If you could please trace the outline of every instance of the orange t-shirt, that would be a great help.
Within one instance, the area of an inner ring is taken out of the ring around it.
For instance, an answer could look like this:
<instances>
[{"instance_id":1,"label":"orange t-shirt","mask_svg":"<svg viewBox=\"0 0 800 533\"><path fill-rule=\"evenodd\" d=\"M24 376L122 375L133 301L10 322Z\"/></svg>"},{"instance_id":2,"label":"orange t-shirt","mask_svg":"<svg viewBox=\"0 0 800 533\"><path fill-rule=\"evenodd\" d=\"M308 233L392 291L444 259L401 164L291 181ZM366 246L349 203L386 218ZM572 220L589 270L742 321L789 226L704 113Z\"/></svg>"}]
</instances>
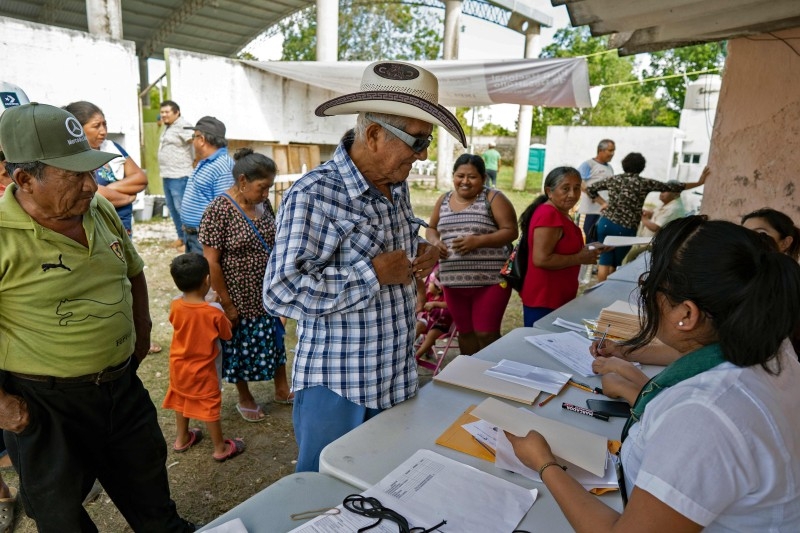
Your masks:
<instances>
[{"instance_id":1,"label":"orange t-shirt","mask_svg":"<svg viewBox=\"0 0 800 533\"><path fill-rule=\"evenodd\" d=\"M187 303L182 297L172 301L169 319L174 329L173 337L170 349L170 390L190 399L207 398L219 393L219 379L215 365L215 360L219 352L219 344L216 339L229 340L232 336L231 323L220 308L207 303Z\"/></svg>"}]
</instances>

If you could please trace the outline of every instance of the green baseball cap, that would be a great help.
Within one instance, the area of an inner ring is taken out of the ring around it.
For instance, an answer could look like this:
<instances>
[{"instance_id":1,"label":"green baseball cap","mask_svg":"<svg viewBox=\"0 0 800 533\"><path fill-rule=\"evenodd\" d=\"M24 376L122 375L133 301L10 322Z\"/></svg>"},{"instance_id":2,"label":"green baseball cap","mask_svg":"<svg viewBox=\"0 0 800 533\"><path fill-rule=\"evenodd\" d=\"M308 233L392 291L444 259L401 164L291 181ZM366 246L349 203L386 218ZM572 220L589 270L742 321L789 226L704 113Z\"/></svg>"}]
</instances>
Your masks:
<instances>
[{"instance_id":1,"label":"green baseball cap","mask_svg":"<svg viewBox=\"0 0 800 533\"><path fill-rule=\"evenodd\" d=\"M80 122L70 113L60 108L36 102L7 109L0 117L0 142L5 160L11 163L27 163L37 161L58 168L76 172L85 172L94 170L120 155L91 149Z\"/></svg>"}]
</instances>

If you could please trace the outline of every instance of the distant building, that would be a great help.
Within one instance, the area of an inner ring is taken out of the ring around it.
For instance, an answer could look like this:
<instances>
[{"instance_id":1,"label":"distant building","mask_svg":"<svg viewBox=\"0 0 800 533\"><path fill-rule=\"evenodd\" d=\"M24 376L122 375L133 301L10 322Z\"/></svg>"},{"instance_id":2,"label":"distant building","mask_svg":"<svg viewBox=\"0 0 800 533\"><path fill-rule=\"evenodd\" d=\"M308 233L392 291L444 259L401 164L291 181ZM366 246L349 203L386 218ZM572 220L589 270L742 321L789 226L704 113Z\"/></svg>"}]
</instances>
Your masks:
<instances>
[{"instance_id":1,"label":"distant building","mask_svg":"<svg viewBox=\"0 0 800 533\"><path fill-rule=\"evenodd\" d=\"M648 161L643 176L664 181L673 179L683 182L696 181L707 163L714 121L722 79L717 75L704 75L688 84L684 104L678 128L658 127L548 126L544 170L545 175L555 167L563 165L577 166L595 155L598 141L607 138L616 142L616 154L611 163L615 173L622 173L621 160L630 152L640 152ZM703 187L684 192L682 198L688 211L693 212L699 210ZM656 194L648 198L648 202L657 203Z\"/></svg>"}]
</instances>

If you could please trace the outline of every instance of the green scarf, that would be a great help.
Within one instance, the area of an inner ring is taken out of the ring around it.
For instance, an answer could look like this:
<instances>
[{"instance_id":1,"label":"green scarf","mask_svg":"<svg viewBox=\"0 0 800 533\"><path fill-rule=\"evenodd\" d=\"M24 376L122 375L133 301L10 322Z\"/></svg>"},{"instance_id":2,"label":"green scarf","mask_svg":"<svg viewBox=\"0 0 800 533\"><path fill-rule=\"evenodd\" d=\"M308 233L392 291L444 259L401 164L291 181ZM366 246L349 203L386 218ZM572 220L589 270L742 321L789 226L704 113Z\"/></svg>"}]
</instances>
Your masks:
<instances>
[{"instance_id":1,"label":"green scarf","mask_svg":"<svg viewBox=\"0 0 800 533\"><path fill-rule=\"evenodd\" d=\"M627 438L630 427L641 419L647 404L665 389L717 366L725 361L719 344L715 343L703 347L684 356L675 361L654 377L642 388L631 410L631 414L623 428L621 440L623 441Z\"/></svg>"}]
</instances>

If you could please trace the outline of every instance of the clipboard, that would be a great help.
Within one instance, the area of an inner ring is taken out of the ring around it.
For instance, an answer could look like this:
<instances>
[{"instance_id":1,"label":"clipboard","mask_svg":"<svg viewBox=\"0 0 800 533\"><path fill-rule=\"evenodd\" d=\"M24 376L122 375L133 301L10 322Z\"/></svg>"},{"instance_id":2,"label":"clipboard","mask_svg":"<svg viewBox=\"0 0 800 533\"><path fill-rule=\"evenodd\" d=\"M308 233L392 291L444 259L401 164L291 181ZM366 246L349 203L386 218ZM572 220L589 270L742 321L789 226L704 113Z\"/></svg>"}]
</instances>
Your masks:
<instances>
[{"instance_id":1,"label":"clipboard","mask_svg":"<svg viewBox=\"0 0 800 533\"><path fill-rule=\"evenodd\" d=\"M492 463L495 463L495 457L489 451L476 441L474 437L461 426L480 420L471 414L471 411L476 408L476 405L471 405L462 413L454 423L450 426L436 439L435 443Z\"/></svg>"}]
</instances>

